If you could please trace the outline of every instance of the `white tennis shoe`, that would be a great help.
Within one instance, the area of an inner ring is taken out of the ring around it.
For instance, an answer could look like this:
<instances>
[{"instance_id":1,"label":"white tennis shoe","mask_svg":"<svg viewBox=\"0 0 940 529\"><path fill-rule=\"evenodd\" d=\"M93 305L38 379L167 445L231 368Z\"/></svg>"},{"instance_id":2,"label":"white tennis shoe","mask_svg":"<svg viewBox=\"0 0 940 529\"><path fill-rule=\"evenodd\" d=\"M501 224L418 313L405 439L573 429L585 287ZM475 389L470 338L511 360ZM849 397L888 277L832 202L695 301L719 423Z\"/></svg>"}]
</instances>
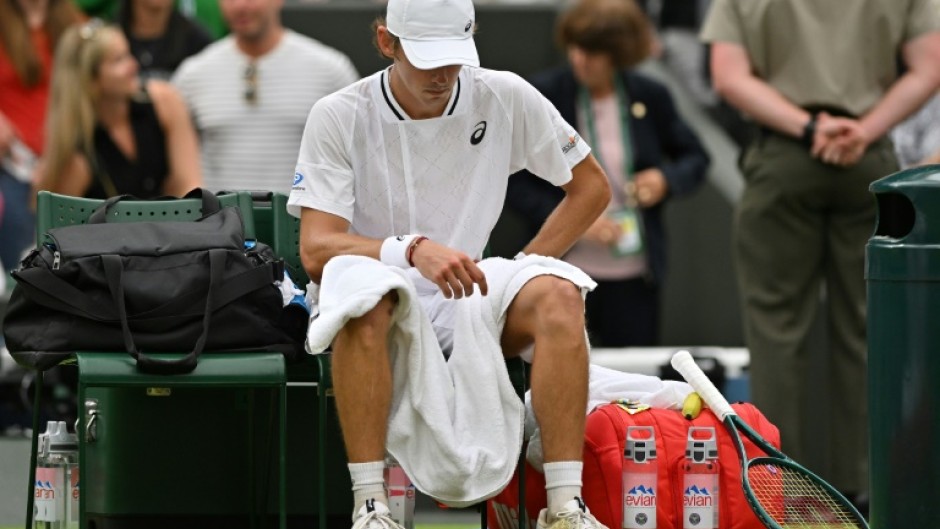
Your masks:
<instances>
[{"instance_id":1,"label":"white tennis shoe","mask_svg":"<svg viewBox=\"0 0 940 529\"><path fill-rule=\"evenodd\" d=\"M599 522L590 512L580 497L576 497L564 504L563 508L549 520L548 509L541 509L537 523L537 529L607 529L604 525Z\"/></svg>"},{"instance_id":2,"label":"white tennis shoe","mask_svg":"<svg viewBox=\"0 0 940 529\"><path fill-rule=\"evenodd\" d=\"M373 499L369 499L359 510L353 521L352 529L404 529L391 518L390 511L386 505Z\"/></svg>"}]
</instances>

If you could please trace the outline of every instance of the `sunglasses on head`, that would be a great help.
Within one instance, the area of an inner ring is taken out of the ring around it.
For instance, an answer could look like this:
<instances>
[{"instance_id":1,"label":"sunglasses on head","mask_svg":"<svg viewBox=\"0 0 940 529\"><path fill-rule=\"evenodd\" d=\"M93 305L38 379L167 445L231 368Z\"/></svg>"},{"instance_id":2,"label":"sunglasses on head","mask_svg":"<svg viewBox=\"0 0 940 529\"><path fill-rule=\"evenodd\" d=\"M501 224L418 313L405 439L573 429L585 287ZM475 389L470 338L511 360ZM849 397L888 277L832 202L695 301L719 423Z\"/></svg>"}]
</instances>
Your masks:
<instances>
[{"instance_id":1,"label":"sunglasses on head","mask_svg":"<svg viewBox=\"0 0 940 529\"><path fill-rule=\"evenodd\" d=\"M80 27L79 32L82 41L88 41L94 39L98 34L100 29L106 25L104 21L98 18L92 18Z\"/></svg>"}]
</instances>

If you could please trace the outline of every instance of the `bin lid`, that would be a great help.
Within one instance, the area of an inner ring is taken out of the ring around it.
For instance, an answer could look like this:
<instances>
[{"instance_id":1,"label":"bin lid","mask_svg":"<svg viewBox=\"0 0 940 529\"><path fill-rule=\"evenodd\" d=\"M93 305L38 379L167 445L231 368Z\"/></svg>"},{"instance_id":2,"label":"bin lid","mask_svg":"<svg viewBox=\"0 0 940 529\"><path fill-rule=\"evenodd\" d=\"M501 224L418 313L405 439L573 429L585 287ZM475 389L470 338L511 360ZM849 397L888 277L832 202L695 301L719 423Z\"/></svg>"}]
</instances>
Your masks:
<instances>
[{"instance_id":1,"label":"bin lid","mask_svg":"<svg viewBox=\"0 0 940 529\"><path fill-rule=\"evenodd\" d=\"M881 239L891 243L900 242L907 244L940 244L940 165L927 165L898 172L873 182L869 189L875 195L877 202L877 222L872 242Z\"/></svg>"}]
</instances>

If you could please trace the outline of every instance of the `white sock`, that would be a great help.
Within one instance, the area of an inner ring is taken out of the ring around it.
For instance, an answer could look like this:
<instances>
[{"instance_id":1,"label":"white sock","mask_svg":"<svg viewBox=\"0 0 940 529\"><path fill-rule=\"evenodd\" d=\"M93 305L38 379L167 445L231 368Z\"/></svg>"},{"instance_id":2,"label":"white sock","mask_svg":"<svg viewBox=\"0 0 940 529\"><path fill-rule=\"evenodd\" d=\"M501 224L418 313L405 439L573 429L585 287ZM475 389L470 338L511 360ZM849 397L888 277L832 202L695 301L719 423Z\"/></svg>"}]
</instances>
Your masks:
<instances>
[{"instance_id":1,"label":"white sock","mask_svg":"<svg viewBox=\"0 0 940 529\"><path fill-rule=\"evenodd\" d=\"M389 502L387 498L384 479L384 473L385 465L384 461L375 461L375 462L348 464L349 471L352 481L352 489L354 496L354 504L353 517L355 517L359 510L365 503L370 498L381 502L387 506Z\"/></svg>"},{"instance_id":2,"label":"white sock","mask_svg":"<svg viewBox=\"0 0 940 529\"><path fill-rule=\"evenodd\" d=\"M578 461L544 463L544 473L546 484L548 515L553 518L556 513L560 512L565 504L575 498L581 496L583 463Z\"/></svg>"}]
</instances>

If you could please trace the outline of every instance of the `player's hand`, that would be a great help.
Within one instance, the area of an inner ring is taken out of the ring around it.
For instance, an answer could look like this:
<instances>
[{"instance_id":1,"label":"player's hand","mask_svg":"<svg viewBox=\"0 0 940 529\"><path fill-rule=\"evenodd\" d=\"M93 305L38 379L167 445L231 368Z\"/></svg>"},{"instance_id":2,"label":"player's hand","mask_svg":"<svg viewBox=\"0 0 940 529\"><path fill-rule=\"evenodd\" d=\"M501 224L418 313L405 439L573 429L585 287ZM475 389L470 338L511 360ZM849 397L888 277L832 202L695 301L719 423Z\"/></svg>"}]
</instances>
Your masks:
<instances>
[{"instance_id":1,"label":"player's hand","mask_svg":"<svg viewBox=\"0 0 940 529\"><path fill-rule=\"evenodd\" d=\"M592 225L588 228L582 236L584 240L607 246L613 245L620 237L622 233L621 227L617 223L606 216L602 215L596 219Z\"/></svg>"},{"instance_id":2,"label":"player's hand","mask_svg":"<svg viewBox=\"0 0 940 529\"><path fill-rule=\"evenodd\" d=\"M668 183L664 175L660 169L656 168L650 168L635 173L633 182L634 186L635 198L638 205L644 208L649 208L659 203L665 198L668 191Z\"/></svg>"},{"instance_id":3,"label":"player's hand","mask_svg":"<svg viewBox=\"0 0 940 529\"><path fill-rule=\"evenodd\" d=\"M464 253L439 244L429 239L421 242L414 250L411 261L423 276L438 285L446 299L454 298L458 299L474 294L474 284L478 285L482 295L487 295L488 289L485 276L482 271L472 259Z\"/></svg>"}]
</instances>

